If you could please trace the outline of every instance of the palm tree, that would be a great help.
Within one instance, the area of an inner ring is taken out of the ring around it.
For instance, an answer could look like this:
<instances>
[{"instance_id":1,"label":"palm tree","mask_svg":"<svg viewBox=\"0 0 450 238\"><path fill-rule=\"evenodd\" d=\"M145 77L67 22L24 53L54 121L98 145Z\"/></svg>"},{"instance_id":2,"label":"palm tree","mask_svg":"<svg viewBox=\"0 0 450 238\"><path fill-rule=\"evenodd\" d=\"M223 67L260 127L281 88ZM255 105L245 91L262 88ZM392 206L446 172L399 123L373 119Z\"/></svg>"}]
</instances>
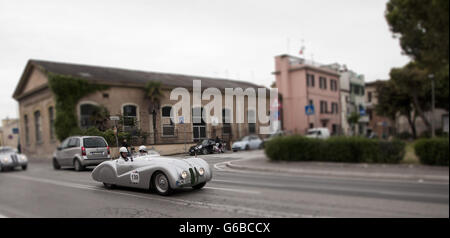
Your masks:
<instances>
[{"instance_id":1,"label":"palm tree","mask_svg":"<svg viewBox=\"0 0 450 238\"><path fill-rule=\"evenodd\" d=\"M146 85L144 89L145 89L145 98L150 101L149 111L152 115L153 127L154 143L156 144L157 133L156 128L156 117L159 110L160 105L160 101L163 96L163 93L161 87L161 82L153 81L149 81Z\"/></svg>"}]
</instances>

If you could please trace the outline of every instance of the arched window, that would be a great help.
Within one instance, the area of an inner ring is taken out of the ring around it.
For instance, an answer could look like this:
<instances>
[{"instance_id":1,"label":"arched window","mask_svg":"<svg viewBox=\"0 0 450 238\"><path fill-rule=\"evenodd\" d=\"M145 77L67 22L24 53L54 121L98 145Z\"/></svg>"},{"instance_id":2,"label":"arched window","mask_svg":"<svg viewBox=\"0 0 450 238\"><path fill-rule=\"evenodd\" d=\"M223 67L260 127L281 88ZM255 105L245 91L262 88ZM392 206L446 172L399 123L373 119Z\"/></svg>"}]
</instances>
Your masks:
<instances>
[{"instance_id":1,"label":"arched window","mask_svg":"<svg viewBox=\"0 0 450 238\"><path fill-rule=\"evenodd\" d=\"M124 105L123 108L123 122L124 128L125 130L134 128L136 127L137 119L137 106L133 105Z\"/></svg>"},{"instance_id":2,"label":"arched window","mask_svg":"<svg viewBox=\"0 0 450 238\"><path fill-rule=\"evenodd\" d=\"M173 122L171 118L171 114L172 106L165 106L161 108L162 126L163 136L174 136L175 134L175 127Z\"/></svg>"},{"instance_id":3,"label":"arched window","mask_svg":"<svg viewBox=\"0 0 450 238\"><path fill-rule=\"evenodd\" d=\"M96 106L92 104L83 104L81 105L80 106L80 125L82 129L86 129L90 127L95 127L95 122L93 118L93 116L96 110L97 110L97 106Z\"/></svg>"},{"instance_id":4,"label":"arched window","mask_svg":"<svg viewBox=\"0 0 450 238\"><path fill-rule=\"evenodd\" d=\"M206 122L203 120L202 115L204 112L203 108L196 107L198 108L192 108L192 112L193 132L193 137L194 141L198 141L206 138Z\"/></svg>"},{"instance_id":5,"label":"arched window","mask_svg":"<svg viewBox=\"0 0 450 238\"><path fill-rule=\"evenodd\" d=\"M36 111L34 114L35 130L35 135L37 144L38 143L42 143L42 128L41 115L40 111Z\"/></svg>"},{"instance_id":6,"label":"arched window","mask_svg":"<svg viewBox=\"0 0 450 238\"><path fill-rule=\"evenodd\" d=\"M225 108L225 109L222 110L222 117L223 131L223 135L230 135L231 133L231 113L230 109Z\"/></svg>"},{"instance_id":7,"label":"arched window","mask_svg":"<svg viewBox=\"0 0 450 238\"><path fill-rule=\"evenodd\" d=\"M255 134L256 132L256 112L253 110L249 110L248 113L248 124L249 134Z\"/></svg>"},{"instance_id":8,"label":"arched window","mask_svg":"<svg viewBox=\"0 0 450 238\"><path fill-rule=\"evenodd\" d=\"M30 143L30 139L29 126L28 115L24 115L24 119L25 135L25 139L26 145L29 145Z\"/></svg>"}]
</instances>

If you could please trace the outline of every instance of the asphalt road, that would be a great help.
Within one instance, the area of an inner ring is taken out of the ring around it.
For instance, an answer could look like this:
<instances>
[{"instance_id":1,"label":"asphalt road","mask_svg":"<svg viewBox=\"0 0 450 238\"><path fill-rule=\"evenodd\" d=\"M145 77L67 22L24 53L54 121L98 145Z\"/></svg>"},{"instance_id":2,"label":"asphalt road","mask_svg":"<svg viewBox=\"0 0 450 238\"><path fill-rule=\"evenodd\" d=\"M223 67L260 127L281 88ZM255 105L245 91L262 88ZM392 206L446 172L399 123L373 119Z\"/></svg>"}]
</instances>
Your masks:
<instances>
[{"instance_id":1,"label":"asphalt road","mask_svg":"<svg viewBox=\"0 0 450 238\"><path fill-rule=\"evenodd\" d=\"M30 163L27 171L16 170L0 173L0 217L356 217L449 217L449 183L422 183L411 181L385 181L364 179L302 176L231 170L222 162L251 157L251 152L229 154L213 155L204 157L214 169L214 178L203 190L195 191L188 189L177 192L169 197L164 197L142 190L119 188L108 190L101 184L92 180L90 176L91 171L77 172L70 169L54 171L50 163Z\"/></svg>"}]
</instances>

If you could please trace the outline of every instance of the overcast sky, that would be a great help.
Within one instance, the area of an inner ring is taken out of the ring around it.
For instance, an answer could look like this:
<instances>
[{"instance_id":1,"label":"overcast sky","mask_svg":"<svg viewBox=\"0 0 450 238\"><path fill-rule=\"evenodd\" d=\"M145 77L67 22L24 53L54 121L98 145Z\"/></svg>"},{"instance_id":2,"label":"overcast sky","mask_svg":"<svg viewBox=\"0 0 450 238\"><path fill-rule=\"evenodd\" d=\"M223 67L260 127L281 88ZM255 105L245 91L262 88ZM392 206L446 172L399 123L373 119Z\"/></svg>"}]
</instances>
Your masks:
<instances>
[{"instance_id":1,"label":"overcast sky","mask_svg":"<svg viewBox=\"0 0 450 238\"><path fill-rule=\"evenodd\" d=\"M401 55L398 39L393 39L384 16L386 0L263 0L168 0L126 1L42 0L36 1L0 0L0 118L17 117L17 103L11 97L28 59L38 59L174 73L222 77L254 82L268 87L274 80L274 56L286 53L297 55L304 39L306 58L323 63L344 63L351 69L366 76L366 81L387 78L391 68L407 64L408 58Z\"/></svg>"}]
</instances>

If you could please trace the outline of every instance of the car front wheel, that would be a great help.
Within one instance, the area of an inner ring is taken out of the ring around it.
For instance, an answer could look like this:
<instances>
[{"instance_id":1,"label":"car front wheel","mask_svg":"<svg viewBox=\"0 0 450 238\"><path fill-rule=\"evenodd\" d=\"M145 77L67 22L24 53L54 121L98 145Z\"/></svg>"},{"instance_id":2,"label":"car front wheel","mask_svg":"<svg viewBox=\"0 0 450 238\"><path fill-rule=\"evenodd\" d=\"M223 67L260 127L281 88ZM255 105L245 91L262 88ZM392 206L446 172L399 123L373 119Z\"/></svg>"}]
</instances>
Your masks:
<instances>
[{"instance_id":1,"label":"car front wheel","mask_svg":"<svg viewBox=\"0 0 450 238\"><path fill-rule=\"evenodd\" d=\"M157 172L153 180L153 187L156 192L160 195L166 196L171 194L172 192L169 181L166 175L162 172Z\"/></svg>"},{"instance_id":2,"label":"car front wheel","mask_svg":"<svg viewBox=\"0 0 450 238\"><path fill-rule=\"evenodd\" d=\"M27 165L23 165L21 166L22 170L27 170Z\"/></svg>"}]
</instances>

